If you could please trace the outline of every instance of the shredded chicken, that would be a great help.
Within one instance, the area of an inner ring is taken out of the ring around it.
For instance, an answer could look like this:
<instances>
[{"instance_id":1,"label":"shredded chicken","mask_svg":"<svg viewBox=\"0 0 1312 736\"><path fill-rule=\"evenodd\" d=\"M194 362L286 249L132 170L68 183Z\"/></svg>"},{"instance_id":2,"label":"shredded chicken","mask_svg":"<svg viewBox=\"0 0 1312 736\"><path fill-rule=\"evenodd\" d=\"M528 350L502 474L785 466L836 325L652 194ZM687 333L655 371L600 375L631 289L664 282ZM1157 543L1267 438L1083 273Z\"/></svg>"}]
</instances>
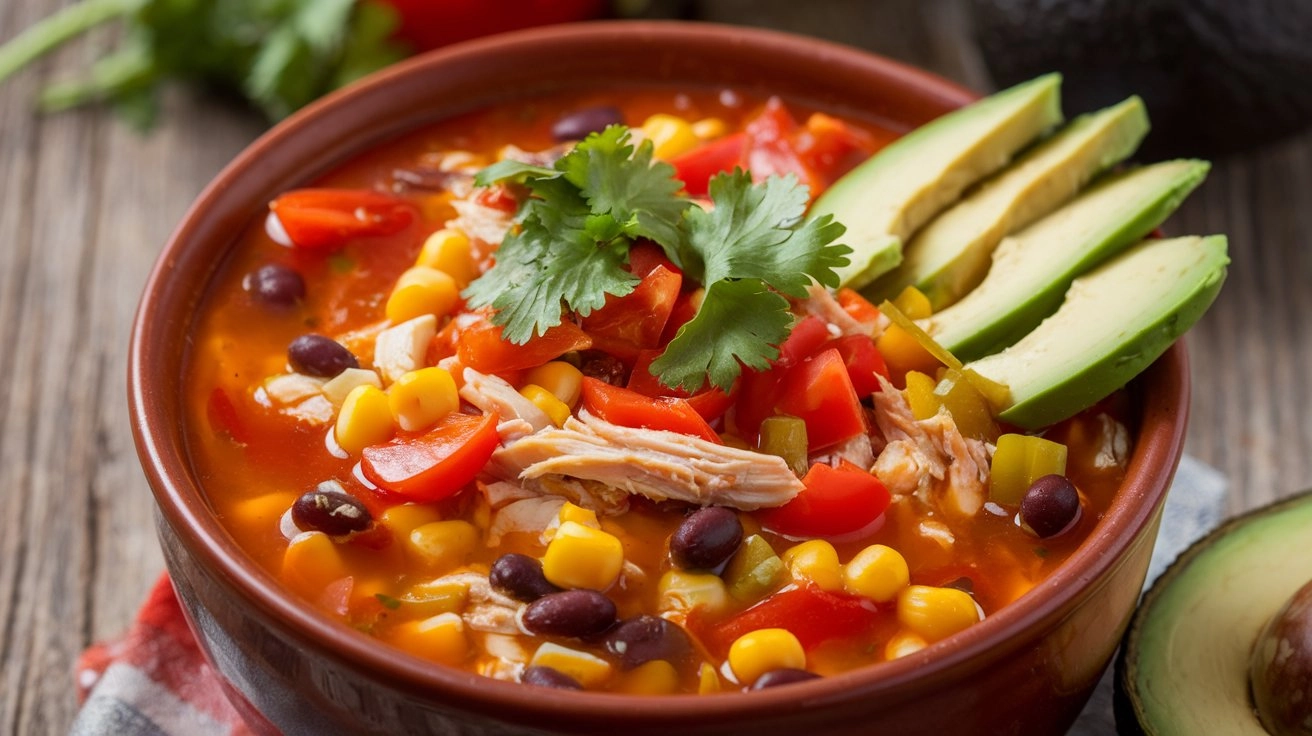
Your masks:
<instances>
[{"instance_id":1,"label":"shredded chicken","mask_svg":"<svg viewBox=\"0 0 1312 736\"><path fill-rule=\"evenodd\" d=\"M550 417L543 411L517 391L509 383L497 376L483 374L471 368L465 368L463 374L464 383L459 392L463 399L486 413L496 412L503 424L520 419L531 427L533 433L554 425Z\"/></svg>"},{"instance_id":2,"label":"shredded chicken","mask_svg":"<svg viewBox=\"0 0 1312 736\"><path fill-rule=\"evenodd\" d=\"M498 546L505 535L518 532L540 534L557 520L561 508L565 502L564 498L552 496L536 495L531 497L515 500L494 511L487 535L487 545Z\"/></svg>"},{"instance_id":3,"label":"shredded chicken","mask_svg":"<svg viewBox=\"0 0 1312 736\"><path fill-rule=\"evenodd\" d=\"M915 493L928 503L956 515L975 515L984 504L989 476L989 462L994 448L986 442L963 437L949 414L944 410L925 420L915 420L904 394L880 376L881 390L873 394L876 422L887 443L874 463L873 472L892 493L902 495Z\"/></svg>"},{"instance_id":4,"label":"shredded chicken","mask_svg":"<svg viewBox=\"0 0 1312 736\"><path fill-rule=\"evenodd\" d=\"M424 366L428 347L436 332L436 317L430 314L418 317L380 331L376 339L374 353L374 366L381 375L383 381L390 384L405 374Z\"/></svg>"},{"instance_id":5,"label":"shredded chicken","mask_svg":"<svg viewBox=\"0 0 1312 736\"><path fill-rule=\"evenodd\" d=\"M460 585L468 590L467 606L461 615L466 627L478 631L501 634L516 634L520 633L516 618L520 603L494 589L486 575L471 571L463 571L449 574L431 581L430 585Z\"/></svg>"},{"instance_id":6,"label":"shredded chicken","mask_svg":"<svg viewBox=\"0 0 1312 736\"><path fill-rule=\"evenodd\" d=\"M335 410L330 401L321 394L325 379L294 373L286 373L267 378L255 393L255 401L310 426L321 426L333 420Z\"/></svg>"},{"instance_id":7,"label":"shredded chicken","mask_svg":"<svg viewBox=\"0 0 1312 736\"><path fill-rule=\"evenodd\" d=\"M450 203L459 215L446 223L447 227L462 230L471 238L475 238L489 244L500 244L512 223L512 214L502 209L485 206L471 199L454 199Z\"/></svg>"},{"instance_id":8,"label":"shredded chicken","mask_svg":"<svg viewBox=\"0 0 1312 736\"><path fill-rule=\"evenodd\" d=\"M809 459L813 463L822 463L834 466L838 466L842 461L847 461L865 470L869 470L875 459L871 437L863 433L844 441L824 452L813 456Z\"/></svg>"},{"instance_id":9,"label":"shredded chicken","mask_svg":"<svg viewBox=\"0 0 1312 736\"><path fill-rule=\"evenodd\" d=\"M495 451L488 470L501 479L517 480L550 492L572 482L593 483L656 500L677 500L700 505L721 505L747 510L784 504L802 490L802 485L781 458L730 447L671 432L623 427L595 418L585 411L576 419L570 418L561 429L546 429Z\"/></svg>"}]
</instances>

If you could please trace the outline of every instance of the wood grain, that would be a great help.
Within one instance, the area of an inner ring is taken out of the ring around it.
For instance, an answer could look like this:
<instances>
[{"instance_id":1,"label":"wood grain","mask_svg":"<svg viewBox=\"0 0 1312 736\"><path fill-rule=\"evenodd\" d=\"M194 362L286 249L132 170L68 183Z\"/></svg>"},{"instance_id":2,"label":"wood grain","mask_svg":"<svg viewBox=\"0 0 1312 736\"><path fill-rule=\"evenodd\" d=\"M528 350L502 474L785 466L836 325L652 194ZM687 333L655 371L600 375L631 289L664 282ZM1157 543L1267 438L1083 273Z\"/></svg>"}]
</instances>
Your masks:
<instances>
[{"instance_id":1,"label":"wood grain","mask_svg":"<svg viewBox=\"0 0 1312 736\"><path fill-rule=\"evenodd\" d=\"M0 471L0 734L65 733L75 711L72 668L77 653L91 642L122 630L162 566L154 539L151 499L131 445L124 388L127 341L139 290L166 236L197 192L262 126L254 116L212 100L176 93L167 97L160 125L146 137L128 129L103 110L90 110L44 117L32 113L32 102L41 85L84 68L107 40L100 34L56 54L0 86ZM1167 227L1174 232L1225 232L1231 236L1233 267L1219 302L1192 335L1195 398L1188 450L1232 480L1231 511L1243 510L1312 485L1312 389L1307 366L1312 365L1312 254L1306 244L1312 229L1312 135L1218 162L1210 179ZM961 2L946 0L922 2L715 0L699 6L707 19L784 28L879 51L984 90L988 85ZM57 0L8 0L0 5L0 41L65 4Z\"/></svg>"}]
</instances>

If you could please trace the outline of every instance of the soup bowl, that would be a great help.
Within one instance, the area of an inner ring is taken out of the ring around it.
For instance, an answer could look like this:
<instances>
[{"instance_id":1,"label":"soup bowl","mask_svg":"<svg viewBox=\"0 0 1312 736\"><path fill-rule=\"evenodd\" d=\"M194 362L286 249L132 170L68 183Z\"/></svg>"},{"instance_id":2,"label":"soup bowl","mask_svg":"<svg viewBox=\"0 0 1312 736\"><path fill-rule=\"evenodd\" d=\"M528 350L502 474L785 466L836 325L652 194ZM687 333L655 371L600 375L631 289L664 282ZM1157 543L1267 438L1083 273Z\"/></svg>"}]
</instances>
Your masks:
<instances>
[{"instance_id":1,"label":"soup bowl","mask_svg":"<svg viewBox=\"0 0 1312 736\"><path fill-rule=\"evenodd\" d=\"M481 677L412 657L313 610L250 559L216 518L186 446L182 378L197 308L206 287L239 237L278 192L306 183L355 154L420 126L482 107L559 90L649 87L732 88L779 95L801 105L907 130L972 100L976 95L937 77L861 51L774 32L675 23L592 23L516 33L461 45L399 64L307 108L274 128L238 156L199 197L165 247L144 291L132 339L128 382L133 428L142 465L158 504L157 525L169 572L193 631L237 708L257 733L630 734L826 733L1061 734L1074 720L1111 658L1141 590L1168 486L1182 450L1188 403L1188 366L1183 346L1174 346L1130 386L1136 442L1124 481L1094 532L1061 567L1018 600L973 627L906 657L783 688L712 696L653 697L546 690Z\"/></svg>"}]
</instances>

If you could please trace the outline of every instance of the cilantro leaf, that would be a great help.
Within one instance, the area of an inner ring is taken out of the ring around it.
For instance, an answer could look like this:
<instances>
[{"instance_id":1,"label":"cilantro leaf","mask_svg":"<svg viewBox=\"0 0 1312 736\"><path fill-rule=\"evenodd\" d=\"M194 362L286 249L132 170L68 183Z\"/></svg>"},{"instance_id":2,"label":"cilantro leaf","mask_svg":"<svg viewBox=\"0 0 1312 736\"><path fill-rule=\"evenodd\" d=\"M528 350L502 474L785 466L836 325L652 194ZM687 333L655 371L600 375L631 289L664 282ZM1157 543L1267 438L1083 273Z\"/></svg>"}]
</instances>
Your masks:
<instances>
[{"instance_id":1,"label":"cilantro leaf","mask_svg":"<svg viewBox=\"0 0 1312 736\"><path fill-rule=\"evenodd\" d=\"M563 310L569 309L584 317L605 303L606 294L627 295L635 288L639 280L626 270L627 248L623 243L600 242L594 236L595 216L576 188L562 177L527 180L534 198L528 200L521 211L519 229L508 234L497 251L495 266L470 284L463 293L471 307L490 306L497 310L492 322L503 326L503 338L519 345L561 323Z\"/></svg>"},{"instance_id":2,"label":"cilantro leaf","mask_svg":"<svg viewBox=\"0 0 1312 736\"><path fill-rule=\"evenodd\" d=\"M549 178L559 175L554 170L510 159L504 159L488 166L478 172L475 177L474 182L476 186L486 187L502 181L511 180L521 180L528 177L543 178Z\"/></svg>"},{"instance_id":3,"label":"cilantro leaf","mask_svg":"<svg viewBox=\"0 0 1312 736\"><path fill-rule=\"evenodd\" d=\"M702 304L695 318L681 327L662 355L650 364L650 369L666 386L696 392L709 384L728 391L740 373L742 365L764 371L779 355L778 346L787 336L794 319L786 299L754 278L734 281L719 281L707 288Z\"/></svg>"},{"instance_id":4,"label":"cilantro leaf","mask_svg":"<svg viewBox=\"0 0 1312 736\"><path fill-rule=\"evenodd\" d=\"M670 164L653 160L654 146L650 140L644 140L635 148L630 142L630 132L625 126L611 125L601 132L591 134L570 154L556 164L566 179L578 187L595 212L609 214L619 223L624 234L632 238L646 237L670 250L682 242L681 223L684 214L693 204L687 199L676 195L683 187Z\"/></svg>"}]
</instances>

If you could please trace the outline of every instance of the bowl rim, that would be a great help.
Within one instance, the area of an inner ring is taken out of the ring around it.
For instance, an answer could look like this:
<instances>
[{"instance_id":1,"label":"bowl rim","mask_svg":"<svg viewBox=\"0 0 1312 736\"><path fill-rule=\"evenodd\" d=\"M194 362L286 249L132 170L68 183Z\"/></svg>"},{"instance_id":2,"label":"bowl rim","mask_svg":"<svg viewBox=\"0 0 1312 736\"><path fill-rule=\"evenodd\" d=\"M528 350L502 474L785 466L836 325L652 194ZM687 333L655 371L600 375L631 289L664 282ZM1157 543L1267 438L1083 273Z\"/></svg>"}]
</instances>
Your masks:
<instances>
[{"instance_id":1,"label":"bowl rim","mask_svg":"<svg viewBox=\"0 0 1312 736\"><path fill-rule=\"evenodd\" d=\"M191 468L180 423L165 422L162 395L169 390L181 394L180 382L155 380L172 363L182 364L183 356L152 347L171 319L156 306L160 293L214 201L263 155L333 112L355 103L366 91L383 89L409 76L494 55L510 45L546 47L620 33L691 44L723 44L850 65L874 76L898 76L917 93L957 106L978 98L975 93L927 72L864 51L821 40L774 31L711 24L658 21L595 21L519 31L460 44L411 58L318 101L274 127L244 149L199 195L167 242L147 280L133 325L128 366L128 403L137 453L161 514L193 556L204 561L209 571L290 637L343 666L385 677L389 687L420 696L443 693L456 708L520 720L528 716L577 720L581 712L596 723L637 718L648 725L727 716L746 710L770 714L858 699L895 699L941 682L960 678L963 664L977 672L1027 644L1020 632L1049 628L1100 588L1123 562L1110 552L1127 549L1156 517L1182 452L1189 405L1189 369L1183 342L1177 342L1135 382L1145 400L1133 456L1115 504L1070 558L1026 595L976 625L913 656L799 684L781 691L736 693L726 697L675 695L650 698L603 693L554 693L546 699L539 690L439 666L397 650L320 613L288 592L241 550L211 511Z\"/></svg>"}]
</instances>

